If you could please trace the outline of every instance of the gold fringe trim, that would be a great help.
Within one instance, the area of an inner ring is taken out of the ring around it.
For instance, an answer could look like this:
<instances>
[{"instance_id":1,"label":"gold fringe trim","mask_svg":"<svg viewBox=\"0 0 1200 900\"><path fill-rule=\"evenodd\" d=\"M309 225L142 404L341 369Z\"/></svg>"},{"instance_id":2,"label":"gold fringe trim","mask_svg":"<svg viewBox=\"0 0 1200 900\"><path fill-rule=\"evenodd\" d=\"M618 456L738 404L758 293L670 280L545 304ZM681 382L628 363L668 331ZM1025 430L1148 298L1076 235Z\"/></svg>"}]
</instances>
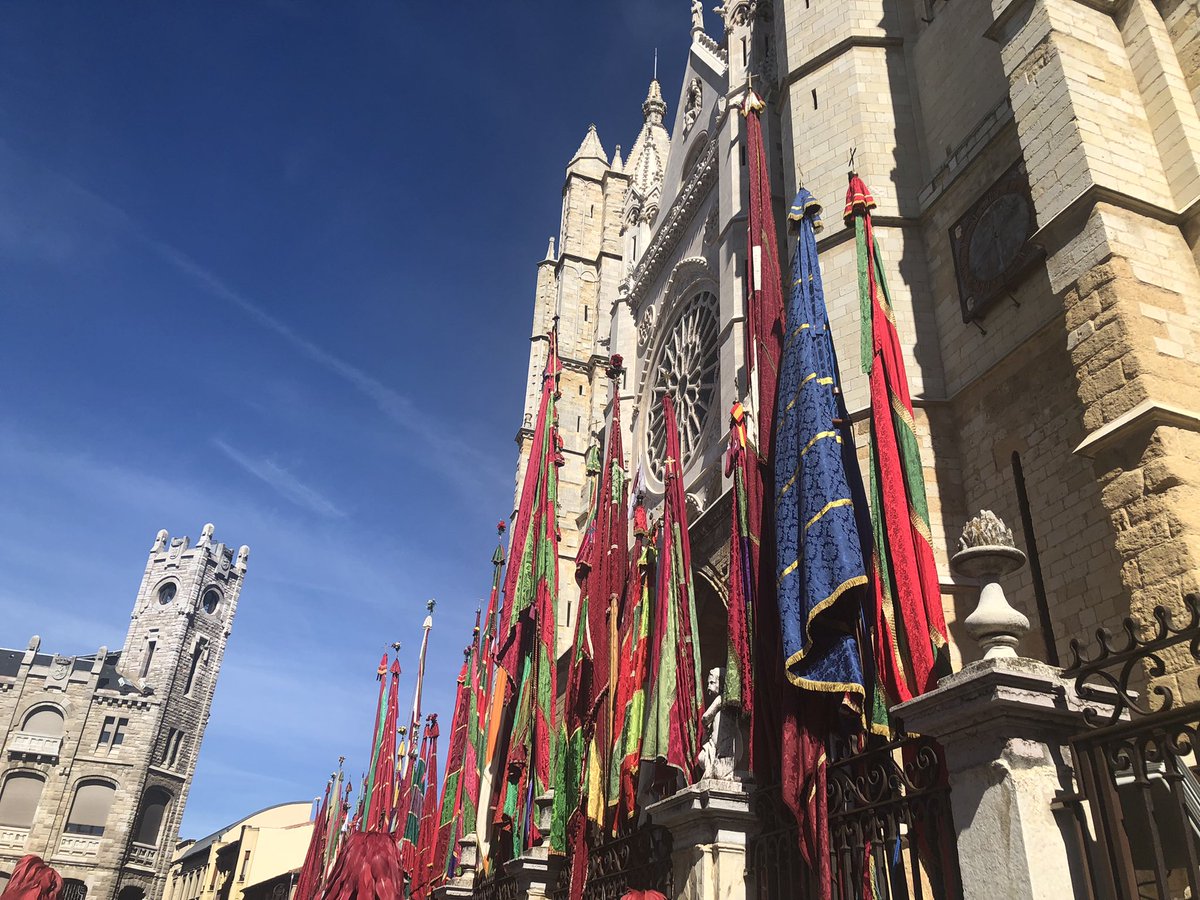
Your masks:
<instances>
[{"instance_id":1,"label":"gold fringe trim","mask_svg":"<svg viewBox=\"0 0 1200 900\"><path fill-rule=\"evenodd\" d=\"M866 575L851 578L844 582L835 589L833 593L816 605L807 616L806 625L811 636L812 624L817 616L834 603L847 591L867 583ZM804 660L811 649L811 637L809 643L786 660L785 667L790 681L801 686L804 679L792 675L790 671L792 666ZM777 580L782 581L798 565L798 561L792 564ZM832 688L812 688L820 690L832 690ZM858 689L861 693L862 689L860 685Z\"/></svg>"}]
</instances>

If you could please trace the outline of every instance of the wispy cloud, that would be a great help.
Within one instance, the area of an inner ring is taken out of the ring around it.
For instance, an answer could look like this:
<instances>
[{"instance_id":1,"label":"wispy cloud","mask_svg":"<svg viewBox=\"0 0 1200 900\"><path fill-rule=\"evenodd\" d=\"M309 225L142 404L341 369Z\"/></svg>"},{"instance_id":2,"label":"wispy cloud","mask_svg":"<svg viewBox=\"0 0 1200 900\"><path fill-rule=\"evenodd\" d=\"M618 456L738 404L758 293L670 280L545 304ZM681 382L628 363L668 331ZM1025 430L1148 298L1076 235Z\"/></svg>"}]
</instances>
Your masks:
<instances>
[{"instance_id":1,"label":"wispy cloud","mask_svg":"<svg viewBox=\"0 0 1200 900\"><path fill-rule=\"evenodd\" d=\"M106 233L116 229L128 234L153 254L212 295L239 309L249 320L280 338L300 355L347 384L374 404L381 414L412 438L407 446L423 448L412 456L436 471L462 493L470 497L482 484L507 479L507 471L493 455L452 434L451 424L420 408L412 399L301 334L204 265L179 248L151 234L147 228L118 205L59 172L22 159L23 169L35 169L53 184L46 187L56 198L60 219L71 220L66 209L84 207L89 214L83 218L97 222ZM9 234L11 228L0 215L0 249L22 237L21 250L33 255L59 257L70 253L73 246L65 235L51 234L53 243L38 250L27 243L43 239L24 232ZM12 160L21 158L0 138L0 156L11 169Z\"/></svg>"},{"instance_id":2,"label":"wispy cloud","mask_svg":"<svg viewBox=\"0 0 1200 900\"><path fill-rule=\"evenodd\" d=\"M484 477L502 477L494 456L448 433L445 423L438 422L417 407L411 399L305 337L233 288L217 275L174 247L147 235L139 227L136 232L143 242L161 257L205 287L209 292L237 307L257 324L281 338L300 354L345 382L374 403L380 412L431 451L419 455L426 463L440 472L453 484L467 492L477 487Z\"/></svg>"},{"instance_id":3,"label":"wispy cloud","mask_svg":"<svg viewBox=\"0 0 1200 900\"><path fill-rule=\"evenodd\" d=\"M212 444L238 466L265 483L280 495L296 505L323 516L334 518L344 518L346 513L315 489L303 483L284 467L269 459L253 459L218 438L212 438Z\"/></svg>"}]
</instances>

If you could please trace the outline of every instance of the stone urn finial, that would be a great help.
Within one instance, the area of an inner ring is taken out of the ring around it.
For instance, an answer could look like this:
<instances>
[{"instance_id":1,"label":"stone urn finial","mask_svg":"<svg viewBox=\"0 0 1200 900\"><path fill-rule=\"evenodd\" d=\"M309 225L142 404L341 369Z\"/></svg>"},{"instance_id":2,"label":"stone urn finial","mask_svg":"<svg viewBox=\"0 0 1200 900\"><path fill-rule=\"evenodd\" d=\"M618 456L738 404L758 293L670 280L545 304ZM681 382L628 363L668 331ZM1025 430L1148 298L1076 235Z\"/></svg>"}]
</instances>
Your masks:
<instances>
[{"instance_id":1,"label":"stone urn finial","mask_svg":"<svg viewBox=\"0 0 1200 900\"><path fill-rule=\"evenodd\" d=\"M548 845L550 833L552 826L553 814L554 790L552 789L547 791L542 795L534 799L537 829L543 833L542 843Z\"/></svg>"},{"instance_id":2,"label":"stone urn finial","mask_svg":"<svg viewBox=\"0 0 1200 900\"><path fill-rule=\"evenodd\" d=\"M992 511L984 510L966 524L959 542L959 549L949 561L954 574L981 580L982 585L977 608L963 621L967 632L984 650L984 660L1017 656L1016 648L1022 636L1029 631L1030 625L1028 618L1010 605L999 582L1004 577L1021 569L1026 564L1026 555L1015 546L1012 532Z\"/></svg>"}]
</instances>

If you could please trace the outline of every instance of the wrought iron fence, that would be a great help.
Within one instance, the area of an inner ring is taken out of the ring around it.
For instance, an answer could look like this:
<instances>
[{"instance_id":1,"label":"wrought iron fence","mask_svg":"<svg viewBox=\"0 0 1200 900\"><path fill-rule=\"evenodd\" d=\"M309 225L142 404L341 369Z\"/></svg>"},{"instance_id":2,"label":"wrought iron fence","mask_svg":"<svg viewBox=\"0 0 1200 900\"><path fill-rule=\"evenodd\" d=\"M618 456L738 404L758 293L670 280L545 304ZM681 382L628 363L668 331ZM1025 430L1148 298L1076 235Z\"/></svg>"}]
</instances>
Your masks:
<instances>
[{"instance_id":1,"label":"wrought iron fence","mask_svg":"<svg viewBox=\"0 0 1200 900\"><path fill-rule=\"evenodd\" d=\"M618 900L631 890L656 890L673 899L672 840L668 829L651 824L614 839L595 843L589 850L586 886L583 894L584 900ZM569 895L571 874L569 861L560 868L552 895L557 900L565 900Z\"/></svg>"},{"instance_id":2,"label":"wrought iron fence","mask_svg":"<svg viewBox=\"0 0 1200 900\"><path fill-rule=\"evenodd\" d=\"M814 896L811 876L799 852L799 834L796 819L783 800L778 785L759 789L754 794L753 807L759 822L759 830L752 838L748 846L747 865L748 880L755 890L759 900L781 900L789 898Z\"/></svg>"},{"instance_id":3,"label":"wrought iron fence","mask_svg":"<svg viewBox=\"0 0 1200 900\"><path fill-rule=\"evenodd\" d=\"M942 752L934 740L919 736L909 736L837 759L829 764L827 783L831 865L834 896L844 900L868 897L883 900L961 900L962 892L955 835L949 802L950 787Z\"/></svg>"},{"instance_id":4,"label":"wrought iron fence","mask_svg":"<svg viewBox=\"0 0 1200 900\"><path fill-rule=\"evenodd\" d=\"M949 805L949 785L941 752L933 740L916 736L889 743L878 742L859 753L840 748L827 768L828 834L832 895L840 900L962 900L955 835ZM748 875L760 900L778 900L819 896L816 886L817 875L805 863L799 849L799 833L796 820L783 801L778 787L759 789L754 801L761 828L749 846Z\"/></svg>"},{"instance_id":5,"label":"wrought iron fence","mask_svg":"<svg viewBox=\"0 0 1200 900\"><path fill-rule=\"evenodd\" d=\"M497 866L485 876L477 876L472 891L473 900L517 900L521 897L520 886L516 878L505 873L501 866Z\"/></svg>"},{"instance_id":6,"label":"wrought iron fence","mask_svg":"<svg viewBox=\"0 0 1200 900\"><path fill-rule=\"evenodd\" d=\"M1200 690L1197 675L1200 664L1200 596L1185 597L1185 615L1177 616L1158 606L1147 625L1125 618L1119 637L1102 628L1096 632L1096 646L1090 654L1076 639L1070 643L1071 663L1064 671L1087 706L1084 712L1086 729L1070 740L1078 794L1063 797L1064 805L1073 810L1093 897L1125 899L1200 897L1200 780L1197 776L1200 720Z\"/></svg>"}]
</instances>

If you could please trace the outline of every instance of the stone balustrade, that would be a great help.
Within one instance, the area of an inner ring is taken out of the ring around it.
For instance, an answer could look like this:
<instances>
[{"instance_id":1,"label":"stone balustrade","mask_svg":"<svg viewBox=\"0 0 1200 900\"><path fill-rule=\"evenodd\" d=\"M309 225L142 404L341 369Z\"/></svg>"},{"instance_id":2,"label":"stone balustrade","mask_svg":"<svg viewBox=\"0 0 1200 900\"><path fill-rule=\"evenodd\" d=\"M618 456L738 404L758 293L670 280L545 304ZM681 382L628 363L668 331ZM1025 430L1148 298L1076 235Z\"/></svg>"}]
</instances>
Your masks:
<instances>
[{"instance_id":1,"label":"stone balustrade","mask_svg":"<svg viewBox=\"0 0 1200 900\"><path fill-rule=\"evenodd\" d=\"M129 864L153 870L156 866L158 854L158 848L154 846L137 843L133 843L130 848L127 860Z\"/></svg>"},{"instance_id":2,"label":"stone balustrade","mask_svg":"<svg viewBox=\"0 0 1200 900\"><path fill-rule=\"evenodd\" d=\"M0 850L23 850L29 834L29 829L4 825L0 827Z\"/></svg>"},{"instance_id":3,"label":"stone balustrade","mask_svg":"<svg viewBox=\"0 0 1200 900\"><path fill-rule=\"evenodd\" d=\"M64 834L61 838L56 856L61 859L76 860L93 860L98 858L101 840L100 836L72 834Z\"/></svg>"},{"instance_id":4,"label":"stone balustrade","mask_svg":"<svg viewBox=\"0 0 1200 900\"><path fill-rule=\"evenodd\" d=\"M6 748L10 754L45 758L57 760L61 751L62 738L20 731L13 733Z\"/></svg>"}]
</instances>

